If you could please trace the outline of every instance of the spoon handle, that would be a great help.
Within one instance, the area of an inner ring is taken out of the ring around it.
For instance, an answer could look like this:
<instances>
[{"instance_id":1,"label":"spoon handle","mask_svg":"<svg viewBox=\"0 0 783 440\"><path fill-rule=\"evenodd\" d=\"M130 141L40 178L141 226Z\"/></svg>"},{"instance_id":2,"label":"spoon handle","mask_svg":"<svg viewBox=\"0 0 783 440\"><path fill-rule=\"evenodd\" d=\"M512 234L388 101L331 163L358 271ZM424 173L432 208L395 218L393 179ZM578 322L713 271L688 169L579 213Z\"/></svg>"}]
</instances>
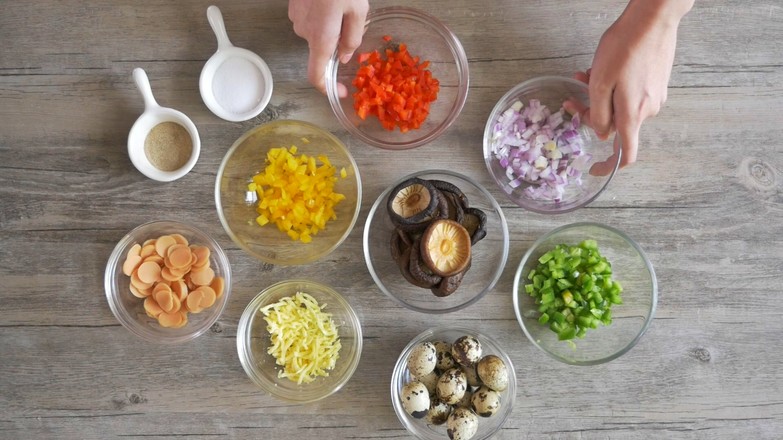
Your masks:
<instances>
[{"instance_id":1,"label":"spoon handle","mask_svg":"<svg viewBox=\"0 0 783 440\"><path fill-rule=\"evenodd\" d=\"M152 93L151 87L147 76L145 72L142 68L136 67L133 71L133 78L139 91L140 91L143 97L145 106L145 111L158 106L158 105Z\"/></svg>"},{"instance_id":2,"label":"spoon handle","mask_svg":"<svg viewBox=\"0 0 783 440\"><path fill-rule=\"evenodd\" d=\"M218 50L219 50L233 46L232 45L227 34L222 14L219 8L214 5L210 5L207 10L207 17L211 27L217 38L218 46Z\"/></svg>"}]
</instances>

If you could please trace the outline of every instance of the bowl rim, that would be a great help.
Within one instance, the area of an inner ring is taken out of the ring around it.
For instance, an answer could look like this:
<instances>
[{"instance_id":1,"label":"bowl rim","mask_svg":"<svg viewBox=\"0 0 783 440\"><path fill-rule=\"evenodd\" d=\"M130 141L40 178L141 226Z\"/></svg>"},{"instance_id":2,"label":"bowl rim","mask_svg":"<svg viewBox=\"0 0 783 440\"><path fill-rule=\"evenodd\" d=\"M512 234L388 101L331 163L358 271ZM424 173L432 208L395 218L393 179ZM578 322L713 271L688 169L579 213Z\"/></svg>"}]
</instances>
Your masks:
<instances>
[{"instance_id":1,"label":"bowl rim","mask_svg":"<svg viewBox=\"0 0 783 440\"><path fill-rule=\"evenodd\" d=\"M391 150L403 150L415 148L429 143L441 135L456 121L465 105L470 87L469 62L463 46L456 34L449 29L441 20L417 8L401 6L390 6L371 10L366 17L365 30L376 21L392 17L412 18L430 24L433 30L446 41L454 58L459 80L457 98L451 108L447 118L428 134L409 142L385 142L369 136L349 121L342 108L336 85L340 62L338 58L338 49L336 49L329 60L324 74L327 98L334 114L342 126L351 134L363 142L374 147ZM350 99L350 90L349 96L343 99Z\"/></svg>"},{"instance_id":2,"label":"bowl rim","mask_svg":"<svg viewBox=\"0 0 783 440\"><path fill-rule=\"evenodd\" d=\"M539 237L530 247L522 257L515 273L512 296L515 315L519 324L529 341L549 356L564 363L577 366L590 366L605 363L618 358L632 349L646 332L652 323L657 306L658 294L658 285L654 267L644 251L635 241L622 231L611 226L596 222L577 222L558 227ZM533 253L546 240L561 231L584 227L596 227L610 232L619 236L633 247L639 254L649 272L652 282L652 301L644 323L635 337L623 348L607 356L600 358L583 361L570 359L559 356L547 349L536 341L525 325L520 308L519 297L522 293L519 285L522 275L523 267Z\"/></svg>"},{"instance_id":3,"label":"bowl rim","mask_svg":"<svg viewBox=\"0 0 783 440\"><path fill-rule=\"evenodd\" d=\"M400 352L394 366L390 380L390 396L395 414L406 431L418 438L425 439L412 431L406 425L407 417L399 400L399 392L395 385L398 379L403 375L407 365L403 358L405 354L410 352L416 344L426 341L438 334L446 332L455 332L475 337L481 341L488 341L499 350L497 354L506 363L509 379L509 385L504 391L507 395L508 402L505 404L511 407L505 414L496 427L485 437L477 437L476 440L490 438L496 434L503 426L512 412L516 400L517 386L516 372L511 358L496 339L480 331L462 326L435 326L422 331L411 339ZM481 424L481 420L493 420L479 417Z\"/></svg>"},{"instance_id":4,"label":"bowl rim","mask_svg":"<svg viewBox=\"0 0 783 440\"><path fill-rule=\"evenodd\" d=\"M361 321L355 310L344 296L328 285L311 279L303 278L295 278L279 281L268 286L255 295L243 310L237 326L236 343L237 353L241 365L250 381L263 391L283 401L300 404L309 403L321 400L341 390L349 381L357 369L363 349L363 335ZM245 343L247 334L250 330L250 323L261 304L276 292L278 288L294 284L300 284L317 286L321 291L325 292L335 300L344 310L355 332L354 342L355 354L351 359L346 372L328 392L312 397L297 399L283 391L272 382L272 387L257 374L254 367L250 361L250 350Z\"/></svg>"},{"instance_id":5,"label":"bowl rim","mask_svg":"<svg viewBox=\"0 0 783 440\"><path fill-rule=\"evenodd\" d=\"M531 78L512 86L494 105L488 116L483 135L483 152L485 164L488 172L497 186L501 187L492 170L493 157L490 150L489 141L494 124L493 120L505 110L500 104L519 94L521 90L541 82L561 82L582 88L587 94L589 85L575 79L556 75L545 75ZM569 213L588 205L597 199L605 190L618 170L622 159L622 145L619 134L615 134L615 141L617 155L616 160L611 172L606 176L606 180L598 191L578 204L567 209L548 210L538 208L534 205L522 204L516 199L512 198L511 194L501 188L501 192L513 203L522 208L539 214L554 215Z\"/></svg>"},{"instance_id":6,"label":"bowl rim","mask_svg":"<svg viewBox=\"0 0 783 440\"><path fill-rule=\"evenodd\" d=\"M504 270L508 260L510 244L508 224L502 209L496 199L476 180L463 174L448 170L438 169L430 169L411 173L397 180L384 189L374 202L368 213L363 230L362 239L363 252L366 266L377 287L388 297L395 301L396 303L414 311L427 314L445 314L464 309L477 302L496 286ZM391 190L400 183L411 178L429 174L442 174L467 181L484 195L498 214L500 220L503 237L503 245L501 263L495 270L494 274L488 285L479 293L469 300L456 306L444 309L428 309L405 302L389 291L385 284L381 281L373 265L368 243L372 220L376 212L385 206L384 202Z\"/></svg>"},{"instance_id":7,"label":"bowl rim","mask_svg":"<svg viewBox=\"0 0 783 440\"><path fill-rule=\"evenodd\" d=\"M170 219L147 221L128 231L117 243L111 252L104 271L104 289L107 300L112 313L122 326L136 336L146 341L163 345L177 344L192 340L207 332L222 315L228 303L231 293L231 265L225 252L216 240L199 228L189 223ZM177 337L173 337L163 334L154 336L139 330L141 328L136 320L131 319L128 313L122 306L118 299L120 292L115 292L114 285L116 271L120 266L123 257L121 250L137 240L133 236L141 231L158 225L163 226L175 226L200 235L199 239L204 239L211 248L211 253L218 261L225 283L225 287L221 301L217 301L213 306L210 317L194 331Z\"/></svg>"},{"instance_id":8,"label":"bowl rim","mask_svg":"<svg viewBox=\"0 0 783 440\"><path fill-rule=\"evenodd\" d=\"M299 266L312 263L336 250L347 238L354 229L361 210L362 192L362 182L359 168L352 154L345 144L331 132L310 122L293 119L279 119L262 123L247 130L234 142L224 155L216 174L214 188L215 206L222 228L235 244L250 255L265 263L281 266ZM255 252L239 239L230 227L222 209L221 196L221 179L230 158L243 142L257 131L263 128L289 124L294 125L302 125L319 132L340 147L344 152L354 171L356 182L356 192L357 198L352 217L342 236L329 247L321 252L308 252L306 258L297 262L292 262L273 260Z\"/></svg>"}]
</instances>

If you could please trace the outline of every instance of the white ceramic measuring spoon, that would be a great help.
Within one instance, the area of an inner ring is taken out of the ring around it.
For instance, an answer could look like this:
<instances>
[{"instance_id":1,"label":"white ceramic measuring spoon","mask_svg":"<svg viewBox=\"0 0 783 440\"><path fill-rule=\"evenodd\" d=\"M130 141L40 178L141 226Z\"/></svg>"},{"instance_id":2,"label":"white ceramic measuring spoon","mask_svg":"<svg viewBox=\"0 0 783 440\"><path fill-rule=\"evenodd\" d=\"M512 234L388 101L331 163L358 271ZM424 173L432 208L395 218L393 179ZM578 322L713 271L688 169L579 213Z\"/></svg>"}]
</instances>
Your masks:
<instances>
[{"instance_id":1,"label":"white ceramic measuring spoon","mask_svg":"<svg viewBox=\"0 0 783 440\"><path fill-rule=\"evenodd\" d=\"M218 48L214 55L208 60L201 72L199 83L200 94L207 107L217 116L225 120L236 122L248 120L260 114L268 104L272 94L273 82L271 73L266 63L256 53L232 45L228 37L221 12L217 6L211 5L207 10L207 17L211 27L217 38Z\"/></svg>"},{"instance_id":2,"label":"white ceramic measuring spoon","mask_svg":"<svg viewBox=\"0 0 783 440\"><path fill-rule=\"evenodd\" d=\"M130 131L128 138L128 154L133 164L141 173L150 178L159 181L166 182L175 180L187 174L194 166L198 159L200 152L200 139L196 126L186 115L179 111L158 105L153 95L148 78L144 70L136 67L133 71L133 78L144 99L145 109L141 116L136 121ZM173 171L164 171L157 168L151 163L145 152L145 142L148 135L155 126L165 122L174 122L185 128L192 139L192 148L190 157L186 163L178 169Z\"/></svg>"}]
</instances>

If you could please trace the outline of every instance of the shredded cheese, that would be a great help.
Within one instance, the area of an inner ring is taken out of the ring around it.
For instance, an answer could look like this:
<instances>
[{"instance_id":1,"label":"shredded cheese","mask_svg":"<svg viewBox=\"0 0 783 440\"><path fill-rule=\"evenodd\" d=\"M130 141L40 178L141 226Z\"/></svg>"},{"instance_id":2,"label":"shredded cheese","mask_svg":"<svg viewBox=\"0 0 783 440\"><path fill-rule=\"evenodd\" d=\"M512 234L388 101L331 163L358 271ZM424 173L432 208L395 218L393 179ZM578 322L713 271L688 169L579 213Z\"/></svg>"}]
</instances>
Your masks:
<instances>
[{"instance_id":1,"label":"shredded cheese","mask_svg":"<svg viewBox=\"0 0 783 440\"><path fill-rule=\"evenodd\" d=\"M331 314L323 311L327 304L320 305L310 294L298 292L293 296L284 298L276 303L268 305L260 309L266 322L271 344L268 351L276 360L276 364L285 367L277 373L279 378L286 378L299 384L312 382L319 376L328 376L338 360L341 347L338 330L332 319Z\"/></svg>"}]
</instances>

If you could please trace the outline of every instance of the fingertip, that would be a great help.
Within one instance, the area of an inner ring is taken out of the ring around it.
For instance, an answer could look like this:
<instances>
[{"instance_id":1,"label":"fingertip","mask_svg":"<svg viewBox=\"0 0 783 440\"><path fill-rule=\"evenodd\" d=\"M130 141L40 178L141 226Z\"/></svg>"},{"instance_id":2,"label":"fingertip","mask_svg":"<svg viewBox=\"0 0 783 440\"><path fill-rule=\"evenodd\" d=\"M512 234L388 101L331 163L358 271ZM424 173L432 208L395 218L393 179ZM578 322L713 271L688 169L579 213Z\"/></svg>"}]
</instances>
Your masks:
<instances>
[{"instance_id":1,"label":"fingertip","mask_svg":"<svg viewBox=\"0 0 783 440\"><path fill-rule=\"evenodd\" d=\"M348 52L350 53L347 53L340 55L340 61L342 64L346 64L350 61L353 56L353 52Z\"/></svg>"},{"instance_id":2,"label":"fingertip","mask_svg":"<svg viewBox=\"0 0 783 440\"><path fill-rule=\"evenodd\" d=\"M621 168L634 163L637 159L638 147L638 136L640 127L636 125L625 125L618 128L618 136L619 134L622 148Z\"/></svg>"},{"instance_id":3,"label":"fingertip","mask_svg":"<svg viewBox=\"0 0 783 440\"><path fill-rule=\"evenodd\" d=\"M589 174L595 176L606 176L610 174L613 168L612 162L614 161L609 160L595 163L590 167Z\"/></svg>"},{"instance_id":4,"label":"fingertip","mask_svg":"<svg viewBox=\"0 0 783 440\"><path fill-rule=\"evenodd\" d=\"M589 109L581 102L575 98L568 98L563 102L563 106L566 111L572 116L578 113L583 117L585 112Z\"/></svg>"},{"instance_id":5,"label":"fingertip","mask_svg":"<svg viewBox=\"0 0 783 440\"><path fill-rule=\"evenodd\" d=\"M337 89L338 97L341 99L345 98L348 96L348 92L347 88L344 84L340 83L337 84Z\"/></svg>"},{"instance_id":6,"label":"fingertip","mask_svg":"<svg viewBox=\"0 0 783 440\"><path fill-rule=\"evenodd\" d=\"M578 71L573 74L573 78L577 80L586 84L590 83L589 82L589 76L586 72Z\"/></svg>"}]
</instances>

